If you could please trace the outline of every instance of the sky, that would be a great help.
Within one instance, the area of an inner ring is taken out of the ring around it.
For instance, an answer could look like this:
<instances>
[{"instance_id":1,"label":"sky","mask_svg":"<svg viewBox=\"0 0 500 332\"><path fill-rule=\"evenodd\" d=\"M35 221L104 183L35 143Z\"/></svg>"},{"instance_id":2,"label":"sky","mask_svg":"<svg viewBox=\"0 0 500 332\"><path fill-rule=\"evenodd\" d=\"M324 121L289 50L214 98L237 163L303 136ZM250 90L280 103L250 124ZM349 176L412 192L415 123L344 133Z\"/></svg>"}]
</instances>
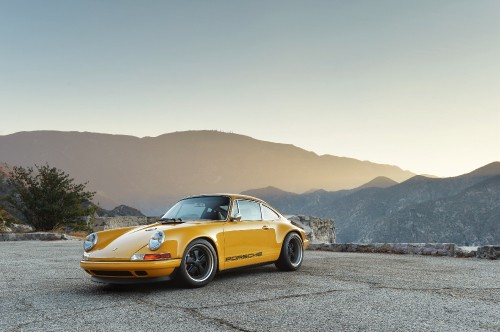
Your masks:
<instances>
[{"instance_id":1,"label":"sky","mask_svg":"<svg viewBox=\"0 0 500 332\"><path fill-rule=\"evenodd\" d=\"M239 133L263 140L291 144L321 154L329 154L394 165L421 174L455 176L500 159L500 1L425 0L311 1L276 0L234 1L134 1L118 0L54 1L0 0L0 135L36 130L83 131L139 136L155 136L176 131L208 129Z\"/></svg>"}]
</instances>

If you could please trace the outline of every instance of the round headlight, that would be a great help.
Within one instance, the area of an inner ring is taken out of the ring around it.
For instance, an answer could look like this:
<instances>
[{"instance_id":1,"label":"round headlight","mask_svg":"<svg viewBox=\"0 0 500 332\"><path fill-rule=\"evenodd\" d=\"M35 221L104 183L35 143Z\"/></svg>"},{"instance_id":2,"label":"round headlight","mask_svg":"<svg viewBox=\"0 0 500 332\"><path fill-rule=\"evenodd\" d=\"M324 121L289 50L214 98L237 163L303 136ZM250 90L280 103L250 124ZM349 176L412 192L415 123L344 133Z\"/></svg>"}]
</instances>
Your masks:
<instances>
[{"instance_id":1,"label":"round headlight","mask_svg":"<svg viewBox=\"0 0 500 332\"><path fill-rule=\"evenodd\" d=\"M153 234L152 234L151 238L149 242L149 247L151 250L155 250L159 249L161 245L164 241L165 237L164 233L162 231L158 231Z\"/></svg>"},{"instance_id":2,"label":"round headlight","mask_svg":"<svg viewBox=\"0 0 500 332\"><path fill-rule=\"evenodd\" d=\"M98 239L98 237L96 233L90 233L86 238L83 245L84 245L84 251L88 251L92 249L96 244Z\"/></svg>"}]
</instances>

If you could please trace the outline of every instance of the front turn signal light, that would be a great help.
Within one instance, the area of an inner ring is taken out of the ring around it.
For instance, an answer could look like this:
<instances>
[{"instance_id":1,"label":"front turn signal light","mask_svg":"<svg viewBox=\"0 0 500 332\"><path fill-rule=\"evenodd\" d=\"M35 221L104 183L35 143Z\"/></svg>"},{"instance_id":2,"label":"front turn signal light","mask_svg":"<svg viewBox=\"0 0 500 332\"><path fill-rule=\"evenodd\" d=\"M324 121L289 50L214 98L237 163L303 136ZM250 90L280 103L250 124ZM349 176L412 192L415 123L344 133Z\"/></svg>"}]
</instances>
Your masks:
<instances>
[{"instance_id":1,"label":"front turn signal light","mask_svg":"<svg viewBox=\"0 0 500 332\"><path fill-rule=\"evenodd\" d=\"M171 253L157 253L153 254L135 254L131 257L131 261L149 261L164 260L171 259Z\"/></svg>"}]
</instances>

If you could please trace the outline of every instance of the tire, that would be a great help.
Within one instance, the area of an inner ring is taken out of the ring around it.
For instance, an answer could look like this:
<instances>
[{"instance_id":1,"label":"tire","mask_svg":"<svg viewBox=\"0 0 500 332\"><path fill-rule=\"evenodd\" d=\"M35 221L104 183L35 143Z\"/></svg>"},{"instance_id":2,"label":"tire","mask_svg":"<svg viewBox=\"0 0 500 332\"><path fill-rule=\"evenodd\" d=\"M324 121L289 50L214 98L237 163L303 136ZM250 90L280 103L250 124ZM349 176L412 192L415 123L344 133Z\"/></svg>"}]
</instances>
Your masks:
<instances>
[{"instance_id":1,"label":"tire","mask_svg":"<svg viewBox=\"0 0 500 332\"><path fill-rule=\"evenodd\" d=\"M178 281L184 286L191 288L195 288L204 286L210 282L215 276L217 269L217 256L214 248L208 241L201 239L196 239L189 244L184 252L180 267L179 268L176 275L176 280Z\"/></svg>"},{"instance_id":2,"label":"tire","mask_svg":"<svg viewBox=\"0 0 500 332\"><path fill-rule=\"evenodd\" d=\"M294 271L298 269L301 265L303 260L303 245L302 238L296 233L289 233L284 239L280 255L278 259L275 263L275 265L279 270L286 271Z\"/></svg>"}]
</instances>

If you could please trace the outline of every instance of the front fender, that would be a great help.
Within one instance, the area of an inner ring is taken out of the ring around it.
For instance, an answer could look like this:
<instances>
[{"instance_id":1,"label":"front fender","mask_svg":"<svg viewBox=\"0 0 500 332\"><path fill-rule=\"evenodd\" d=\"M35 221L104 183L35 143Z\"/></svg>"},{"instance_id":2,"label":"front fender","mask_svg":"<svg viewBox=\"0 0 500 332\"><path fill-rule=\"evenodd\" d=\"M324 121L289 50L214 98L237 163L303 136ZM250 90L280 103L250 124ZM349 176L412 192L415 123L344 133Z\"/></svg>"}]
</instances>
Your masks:
<instances>
[{"instance_id":1,"label":"front fender","mask_svg":"<svg viewBox=\"0 0 500 332\"><path fill-rule=\"evenodd\" d=\"M217 223L208 223L204 225L200 225L197 227L187 227L164 230L165 240L159 249L154 251L156 253L170 253L173 259L182 259L183 254L189 244L196 239L203 238L212 243L219 258L224 256L224 222L219 222ZM153 252L146 246L137 251L138 254L144 254ZM220 265L220 258L219 260L219 267Z\"/></svg>"}]
</instances>

